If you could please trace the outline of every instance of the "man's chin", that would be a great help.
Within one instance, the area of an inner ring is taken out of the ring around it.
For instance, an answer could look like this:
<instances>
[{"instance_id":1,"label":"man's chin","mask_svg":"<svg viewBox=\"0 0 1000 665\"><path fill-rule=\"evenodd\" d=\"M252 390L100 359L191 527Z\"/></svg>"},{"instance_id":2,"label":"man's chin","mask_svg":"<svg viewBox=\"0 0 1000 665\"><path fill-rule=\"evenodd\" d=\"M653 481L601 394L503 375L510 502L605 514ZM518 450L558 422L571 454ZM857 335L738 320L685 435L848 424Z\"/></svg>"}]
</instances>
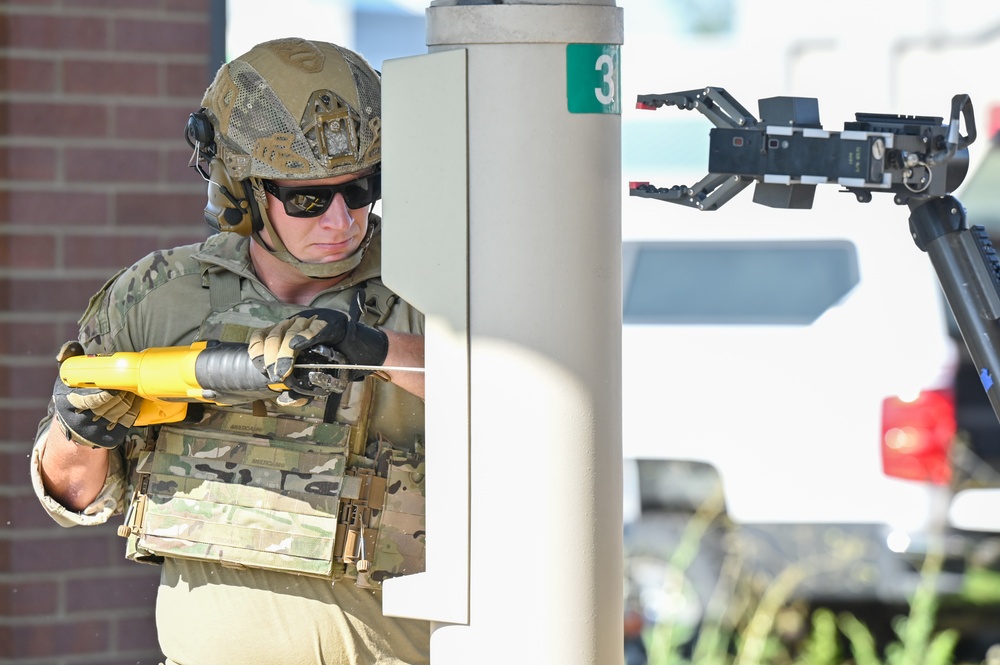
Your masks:
<instances>
[{"instance_id":1,"label":"man's chin","mask_svg":"<svg viewBox=\"0 0 1000 665\"><path fill-rule=\"evenodd\" d=\"M355 254L360 246L356 245L346 247L343 245L330 245L329 249L323 248L315 248L310 257L306 262L320 264L337 262L348 258Z\"/></svg>"}]
</instances>

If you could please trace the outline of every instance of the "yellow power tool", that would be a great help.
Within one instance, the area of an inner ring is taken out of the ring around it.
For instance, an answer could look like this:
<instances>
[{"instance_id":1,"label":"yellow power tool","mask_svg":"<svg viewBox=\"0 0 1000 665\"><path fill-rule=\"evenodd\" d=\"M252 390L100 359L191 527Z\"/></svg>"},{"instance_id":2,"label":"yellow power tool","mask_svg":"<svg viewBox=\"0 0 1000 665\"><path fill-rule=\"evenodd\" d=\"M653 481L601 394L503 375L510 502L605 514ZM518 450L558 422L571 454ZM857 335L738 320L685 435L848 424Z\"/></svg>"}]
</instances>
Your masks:
<instances>
[{"instance_id":1,"label":"yellow power tool","mask_svg":"<svg viewBox=\"0 0 1000 665\"><path fill-rule=\"evenodd\" d=\"M143 398L136 422L136 426L179 421L185 419L190 403L207 403L228 406L271 397L288 389L301 395L322 396L344 392L353 371L373 372L390 370L423 372L421 367L395 367L348 364L342 354L324 345L317 345L300 353L288 378L282 383L273 383L253 365L245 343L202 341L187 346L153 347L142 351L72 356L61 362L59 376L63 383L72 388L89 388L132 392Z\"/></svg>"},{"instance_id":2,"label":"yellow power tool","mask_svg":"<svg viewBox=\"0 0 1000 665\"><path fill-rule=\"evenodd\" d=\"M247 345L213 341L201 341L188 346L156 347L137 352L118 352L109 354L83 355L67 358L60 364L59 377L69 387L130 391L144 399L135 425L175 422L185 419L189 403L209 403L223 405L252 401L253 397L234 399L238 395L256 394L264 396L289 389L284 383L269 383L267 376L254 367L247 352Z\"/></svg>"}]
</instances>

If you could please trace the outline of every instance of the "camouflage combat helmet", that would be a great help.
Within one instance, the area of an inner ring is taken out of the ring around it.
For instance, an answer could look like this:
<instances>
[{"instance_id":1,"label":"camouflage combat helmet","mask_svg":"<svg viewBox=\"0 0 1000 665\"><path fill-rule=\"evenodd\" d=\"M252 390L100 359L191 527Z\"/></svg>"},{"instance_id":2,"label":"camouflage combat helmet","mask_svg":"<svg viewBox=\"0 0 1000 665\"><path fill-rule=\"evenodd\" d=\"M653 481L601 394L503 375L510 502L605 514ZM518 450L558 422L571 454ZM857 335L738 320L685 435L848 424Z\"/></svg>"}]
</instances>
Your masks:
<instances>
[{"instance_id":1,"label":"camouflage combat helmet","mask_svg":"<svg viewBox=\"0 0 1000 665\"><path fill-rule=\"evenodd\" d=\"M208 162L208 170L199 168L209 181L206 220L214 229L251 235L276 257L313 277L332 277L357 266L368 244L367 238L357 253L339 262L317 264L302 262L287 251L268 218L263 180L309 180L335 177L379 168L381 159L380 82L378 73L358 54L333 44L286 37L260 44L220 68L202 100L202 109L189 120L187 134L196 151L196 162ZM259 235L266 227L274 248L268 248Z\"/></svg>"}]
</instances>

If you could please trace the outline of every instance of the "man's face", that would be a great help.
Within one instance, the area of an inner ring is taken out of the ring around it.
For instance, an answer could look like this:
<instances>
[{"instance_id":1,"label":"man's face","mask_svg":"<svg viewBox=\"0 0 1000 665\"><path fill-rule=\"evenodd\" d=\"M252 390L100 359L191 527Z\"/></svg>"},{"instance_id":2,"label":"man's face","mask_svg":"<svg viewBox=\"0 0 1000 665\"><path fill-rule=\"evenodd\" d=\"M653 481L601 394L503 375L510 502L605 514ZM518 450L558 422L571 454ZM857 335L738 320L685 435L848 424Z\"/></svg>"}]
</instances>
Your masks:
<instances>
[{"instance_id":1,"label":"man's face","mask_svg":"<svg viewBox=\"0 0 1000 665\"><path fill-rule=\"evenodd\" d=\"M311 263L329 263L349 257L357 251L367 231L369 206L350 209L342 193L338 191L322 214L310 217L292 216L286 211L286 204L273 193L267 191L268 214L275 230L289 252L301 261ZM333 178L314 180L277 180L272 183L282 188L283 198L290 201L293 208L298 204L304 204L306 211L313 200L309 187L341 185L355 180L358 176L354 173ZM267 245L274 246L266 228L260 233ZM294 192L299 188L307 196L299 196Z\"/></svg>"}]
</instances>

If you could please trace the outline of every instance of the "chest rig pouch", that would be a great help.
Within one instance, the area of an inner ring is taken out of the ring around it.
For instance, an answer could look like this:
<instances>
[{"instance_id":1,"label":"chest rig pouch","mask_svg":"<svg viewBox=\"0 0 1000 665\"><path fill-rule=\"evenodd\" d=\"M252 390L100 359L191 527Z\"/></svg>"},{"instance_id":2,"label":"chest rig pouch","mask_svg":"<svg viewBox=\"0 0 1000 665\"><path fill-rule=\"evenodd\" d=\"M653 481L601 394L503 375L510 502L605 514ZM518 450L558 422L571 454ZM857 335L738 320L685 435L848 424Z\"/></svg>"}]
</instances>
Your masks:
<instances>
[{"instance_id":1,"label":"chest rig pouch","mask_svg":"<svg viewBox=\"0 0 1000 665\"><path fill-rule=\"evenodd\" d=\"M364 588L380 588L383 579L424 570L424 467L422 443L404 450L383 439L369 440L368 425L378 378L370 376L347 385L331 420L326 398L315 398L305 407L280 407L272 401L236 407L208 407L199 422L164 425L145 439L133 439L133 498L119 533L128 539L127 558L154 563L167 556L205 561L236 568L255 568L317 577L334 581L347 576ZM299 310L275 303L242 303L207 320L202 337L235 341L254 327L264 326Z\"/></svg>"}]
</instances>

